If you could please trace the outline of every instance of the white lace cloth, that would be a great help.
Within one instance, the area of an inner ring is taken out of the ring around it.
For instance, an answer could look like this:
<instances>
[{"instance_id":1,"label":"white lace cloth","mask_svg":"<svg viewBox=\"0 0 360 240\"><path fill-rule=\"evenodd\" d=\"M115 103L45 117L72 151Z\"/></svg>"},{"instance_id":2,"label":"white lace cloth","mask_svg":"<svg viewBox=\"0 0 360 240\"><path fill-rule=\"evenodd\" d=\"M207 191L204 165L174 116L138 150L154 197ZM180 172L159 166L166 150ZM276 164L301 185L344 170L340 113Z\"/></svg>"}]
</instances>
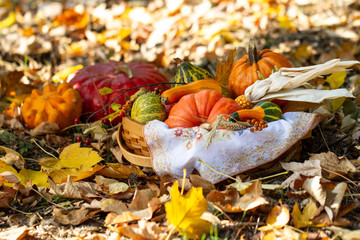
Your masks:
<instances>
[{"instance_id":1,"label":"white lace cloth","mask_svg":"<svg viewBox=\"0 0 360 240\"><path fill-rule=\"evenodd\" d=\"M200 159L219 172L232 176L264 164L274 160L301 139L318 124L319 119L316 114L301 112L289 112L282 115L283 119L269 123L268 127L258 132L250 132L249 129L236 131L228 130L218 130L208 148L205 148L209 131L200 127L186 128L175 128L169 129L165 123L157 120L150 121L145 125L144 130L145 140L151 152L153 168L157 174L161 176L169 174L175 177L182 177L184 167L189 175L196 168L201 176L214 183L224 180L226 176L221 175L210 169L204 164L197 160Z\"/></svg>"}]
</instances>

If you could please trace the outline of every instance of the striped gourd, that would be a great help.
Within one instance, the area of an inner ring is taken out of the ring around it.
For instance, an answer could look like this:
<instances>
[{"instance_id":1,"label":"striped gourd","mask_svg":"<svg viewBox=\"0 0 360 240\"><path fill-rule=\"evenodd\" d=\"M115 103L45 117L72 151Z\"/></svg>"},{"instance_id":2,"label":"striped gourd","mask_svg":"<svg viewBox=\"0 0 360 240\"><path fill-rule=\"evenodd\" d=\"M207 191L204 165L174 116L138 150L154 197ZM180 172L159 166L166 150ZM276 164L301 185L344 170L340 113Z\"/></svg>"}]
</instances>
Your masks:
<instances>
[{"instance_id":1,"label":"striped gourd","mask_svg":"<svg viewBox=\"0 0 360 240\"><path fill-rule=\"evenodd\" d=\"M167 114L164 106L161 102L160 96L159 95L152 92L141 95L134 102L132 106L131 113L131 117L135 120L139 122L144 124L152 120L157 119L163 122L166 118Z\"/></svg>"},{"instance_id":2,"label":"striped gourd","mask_svg":"<svg viewBox=\"0 0 360 240\"><path fill-rule=\"evenodd\" d=\"M170 86L174 87L179 86L193 82L198 80L207 79L213 79L214 77L206 70L204 68L198 67L194 65L189 62L181 62L183 63L179 66L172 82L173 84ZM182 61L178 59L177 61Z\"/></svg>"},{"instance_id":3,"label":"striped gourd","mask_svg":"<svg viewBox=\"0 0 360 240\"><path fill-rule=\"evenodd\" d=\"M242 109L237 111L232 114L231 115L229 119L233 121L244 121L250 119L254 119L258 121L262 121L266 123L274 121L281 119L282 115L282 112L280 107L276 104L272 102L264 101L257 103L252 109Z\"/></svg>"},{"instance_id":4,"label":"striped gourd","mask_svg":"<svg viewBox=\"0 0 360 240\"><path fill-rule=\"evenodd\" d=\"M265 123L275 121L281 119L282 115L282 111L280 107L276 104L272 102L267 101L263 101L258 103L253 107L261 107L263 110L265 114L266 115L262 118Z\"/></svg>"}]
</instances>

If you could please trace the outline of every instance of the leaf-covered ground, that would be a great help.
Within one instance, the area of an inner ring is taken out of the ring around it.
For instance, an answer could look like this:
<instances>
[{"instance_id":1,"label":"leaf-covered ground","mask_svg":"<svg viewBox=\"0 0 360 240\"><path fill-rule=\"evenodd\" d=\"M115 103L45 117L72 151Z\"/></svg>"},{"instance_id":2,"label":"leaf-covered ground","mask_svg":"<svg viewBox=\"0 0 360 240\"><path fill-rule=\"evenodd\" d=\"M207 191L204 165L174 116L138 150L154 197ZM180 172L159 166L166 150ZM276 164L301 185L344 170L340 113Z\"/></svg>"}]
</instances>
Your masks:
<instances>
[{"instance_id":1,"label":"leaf-covered ground","mask_svg":"<svg viewBox=\"0 0 360 240\"><path fill-rule=\"evenodd\" d=\"M214 185L194 174L187 179L160 178L149 168L142 168L130 164L123 158L116 141L117 126L105 126L102 122L90 123L84 121L60 133L51 133L51 127L40 129L47 134L33 133L22 121L18 107L31 89L41 89L48 81L58 83L71 77L71 73L83 66L114 60L132 61L139 60L153 63L172 79L176 70L175 58L185 59L205 68L215 75L217 58L223 56L227 49L237 49L236 59L245 54L250 39L256 39L259 49L267 48L285 55L295 67L319 64L335 58L343 60L360 60L359 34L360 30L360 4L356 1L270 0L128 1L15 1L0 1L0 107L3 112L0 116L0 239L121 239L154 239L202 237L206 239L357 239L360 234L359 187L359 85L360 75L359 64L344 76L330 76L310 82L318 89L347 88L356 98L327 102L328 111L322 112L324 119L312 132L311 136L295 145L280 158L272 163ZM177 180L180 189L169 187ZM81 137L82 143L76 143L77 137ZM18 103L9 108L12 102Z\"/></svg>"}]
</instances>

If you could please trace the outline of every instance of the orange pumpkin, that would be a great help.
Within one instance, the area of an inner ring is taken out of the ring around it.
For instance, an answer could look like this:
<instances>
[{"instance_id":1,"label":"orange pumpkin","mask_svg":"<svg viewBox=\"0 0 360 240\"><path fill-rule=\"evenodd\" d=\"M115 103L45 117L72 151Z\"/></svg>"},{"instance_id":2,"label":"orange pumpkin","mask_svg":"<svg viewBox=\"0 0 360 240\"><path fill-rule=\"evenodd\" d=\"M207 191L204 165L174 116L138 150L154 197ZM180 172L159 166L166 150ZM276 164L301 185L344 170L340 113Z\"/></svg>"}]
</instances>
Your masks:
<instances>
[{"instance_id":1,"label":"orange pumpkin","mask_svg":"<svg viewBox=\"0 0 360 240\"><path fill-rule=\"evenodd\" d=\"M254 42L249 43L248 55L245 55L234 63L228 80L229 88L236 96L243 95L247 87L251 85L258 80L261 80L269 77L276 68L280 69L282 67L292 67L291 63L282 55L274 52L268 49L265 49L261 51L258 51Z\"/></svg>"},{"instance_id":2,"label":"orange pumpkin","mask_svg":"<svg viewBox=\"0 0 360 240\"><path fill-rule=\"evenodd\" d=\"M213 123L219 115L223 114L227 114L229 115L236 111L241 109L240 105L233 99L224 97L222 94L217 91L210 89L206 89L199 92L185 95L171 108L168 118L165 122L170 128L181 127L189 128L190 127L198 126L203 123Z\"/></svg>"},{"instance_id":3,"label":"orange pumpkin","mask_svg":"<svg viewBox=\"0 0 360 240\"><path fill-rule=\"evenodd\" d=\"M62 83L57 87L52 84L47 84L44 89L42 93L38 90L34 89L29 97L25 99L21 109L22 115L25 122L30 128L34 128L43 122L46 121L58 124L60 129L67 127L73 124L75 118L77 118L80 116L82 109L82 100L78 92L72 88L72 86L68 83Z\"/></svg>"}]
</instances>

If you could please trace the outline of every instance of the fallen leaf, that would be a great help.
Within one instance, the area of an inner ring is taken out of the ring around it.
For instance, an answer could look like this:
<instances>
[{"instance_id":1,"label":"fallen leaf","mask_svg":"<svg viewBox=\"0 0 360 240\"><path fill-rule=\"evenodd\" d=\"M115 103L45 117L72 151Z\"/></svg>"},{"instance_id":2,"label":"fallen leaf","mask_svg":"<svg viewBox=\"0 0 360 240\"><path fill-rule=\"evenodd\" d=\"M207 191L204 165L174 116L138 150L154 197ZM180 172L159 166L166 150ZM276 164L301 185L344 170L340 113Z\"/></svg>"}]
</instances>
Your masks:
<instances>
[{"instance_id":1,"label":"fallen leaf","mask_svg":"<svg viewBox=\"0 0 360 240\"><path fill-rule=\"evenodd\" d=\"M13 188L5 186L3 186L1 191L0 192L0 208L10 208L10 203L14 201L16 194L18 194L18 191ZM2 180L0 181L1 183L2 181Z\"/></svg>"},{"instance_id":2,"label":"fallen leaf","mask_svg":"<svg viewBox=\"0 0 360 240\"><path fill-rule=\"evenodd\" d=\"M261 196L262 194L261 182L257 180L250 185L246 190L245 194L240 197L240 193L235 189L232 189L225 192L220 192L216 190L212 191L207 195L207 199L212 202L220 206L224 211L229 212L241 212L251 210L268 203L266 199Z\"/></svg>"},{"instance_id":3,"label":"fallen leaf","mask_svg":"<svg viewBox=\"0 0 360 240\"><path fill-rule=\"evenodd\" d=\"M303 182L302 188L306 190L311 196L319 202L321 206L324 206L325 205L326 197L326 193L322 186L320 182L321 181L321 177L320 176L316 176L314 177L305 179L304 184Z\"/></svg>"},{"instance_id":4,"label":"fallen leaf","mask_svg":"<svg viewBox=\"0 0 360 240\"><path fill-rule=\"evenodd\" d=\"M116 194L118 193L127 191L129 187L128 184L124 183L125 182L120 182L114 179L106 178L100 175L97 175L95 178L96 183L103 188L105 189L103 190L107 192L110 194Z\"/></svg>"},{"instance_id":5,"label":"fallen leaf","mask_svg":"<svg viewBox=\"0 0 360 240\"><path fill-rule=\"evenodd\" d=\"M273 239L280 240L290 240L288 239L295 240L303 240L308 239L308 234L304 233L305 232L296 231L296 229L291 228L287 226L283 227L285 228L279 229L276 228L270 231L266 232L264 236L260 239L265 240L275 240Z\"/></svg>"},{"instance_id":6,"label":"fallen leaf","mask_svg":"<svg viewBox=\"0 0 360 240\"><path fill-rule=\"evenodd\" d=\"M70 211L71 212L66 212L62 209L56 208L53 211L54 221L63 225L71 225L75 226L79 225L87 220L94 215L100 211L93 211L89 212L89 210L83 207L82 208Z\"/></svg>"},{"instance_id":7,"label":"fallen leaf","mask_svg":"<svg viewBox=\"0 0 360 240\"><path fill-rule=\"evenodd\" d=\"M146 176L142 170L137 166L133 165L126 165L119 163L110 163L106 165L108 166L97 173L100 174L104 176L115 178L124 178L126 179L131 177L132 176L140 177L144 177Z\"/></svg>"},{"instance_id":8,"label":"fallen leaf","mask_svg":"<svg viewBox=\"0 0 360 240\"><path fill-rule=\"evenodd\" d=\"M178 188L179 184L176 181L171 188L171 200L165 204L165 208L169 224L171 224L176 227L180 234L186 233L186 237L197 239L201 237L203 233L210 233L211 223L201 219L201 215L206 211L208 204L202 193L202 188L191 188L189 192L185 196L181 196Z\"/></svg>"},{"instance_id":9,"label":"fallen leaf","mask_svg":"<svg viewBox=\"0 0 360 240\"><path fill-rule=\"evenodd\" d=\"M357 171L356 167L345 157L340 157L340 158L335 154L332 152L326 152L328 153L311 154L309 160L315 160L313 161L319 160L320 162L321 168L325 170L327 174L326 176L330 179L334 179L334 178L338 177L339 173L341 175L345 175L349 173L353 173Z\"/></svg>"},{"instance_id":10,"label":"fallen leaf","mask_svg":"<svg viewBox=\"0 0 360 240\"><path fill-rule=\"evenodd\" d=\"M341 239L344 240L360 240L360 230L354 230L347 232L342 235L341 234Z\"/></svg>"},{"instance_id":11,"label":"fallen leaf","mask_svg":"<svg viewBox=\"0 0 360 240\"><path fill-rule=\"evenodd\" d=\"M14 118L19 119L21 115L20 114L20 109L19 104L22 104L20 103L15 102L17 101L13 101L8 108L5 109L2 113L10 117L10 118Z\"/></svg>"},{"instance_id":12,"label":"fallen leaf","mask_svg":"<svg viewBox=\"0 0 360 240\"><path fill-rule=\"evenodd\" d=\"M73 177L71 178L73 182L79 181L83 179L85 179L91 176L92 176L105 167L103 164L103 166L96 164L90 171L80 172L78 176L77 177Z\"/></svg>"},{"instance_id":13,"label":"fallen leaf","mask_svg":"<svg viewBox=\"0 0 360 240\"><path fill-rule=\"evenodd\" d=\"M167 235L167 228L163 227L158 224L154 222L150 222L145 220L139 220L137 224L126 225L115 228L115 229L121 233L121 235L122 235L131 239L142 240L142 239L147 240L162 240L166 239Z\"/></svg>"},{"instance_id":14,"label":"fallen leaf","mask_svg":"<svg viewBox=\"0 0 360 240\"><path fill-rule=\"evenodd\" d=\"M111 224L122 224L137 220L143 219L145 220L149 220L151 219L154 212L159 209L162 205L161 201L157 198L153 198L152 200L148 202L148 207L144 209L140 210L135 210L129 209L121 212L121 214L111 213L108 214L105 220L105 223L110 225Z\"/></svg>"},{"instance_id":15,"label":"fallen leaf","mask_svg":"<svg viewBox=\"0 0 360 240\"><path fill-rule=\"evenodd\" d=\"M102 211L107 212L111 212L115 213L119 215L123 212L128 210L128 208L124 202L114 199L104 199L99 202L99 206L100 206Z\"/></svg>"},{"instance_id":16,"label":"fallen leaf","mask_svg":"<svg viewBox=\"0 0 360 240\"><path fill-rule=\"evenodd\" d=\"M22 226L24 227L20 227L13 229L12 229L2 232L0 232L0 239L9 240L16 240L29 239L32 237L28 235L30 230L27 226Z\"/></svg>"},{"instance_id":17,"label":"fallen leaf","mask_svg":"<svg viewBox=\"0 0 360 240\"><path fill-rule=\"evenodd\" d=\"M27 186L27 182L30 180L31 181L31 185L35 185L38 187L49 187L50 185L48 181L48 176L45 172L41 171L36 171L29 169L21 169L19 173L19 178L22 185Z\"/></svg>"},{"instance_id":18,"label":"fallen leaf","mask_svg":"<svg viewBox=\"0 0 360 240\"><path fill-rule=\"evenodd\" d=\"M38 136L46 134L56 133L59 132L59 128L58 124L49 122L42 122L41 124L30 130L30 135L33 136Z\"/></svg>"},{"instance_id":19,"label":"fallen leaf","mask_svg":"<svg viewBox=\"0 0 360 240\"><path fill-rule=\"evenodd\" d=\"M94 172L93 166L102 160L98 153L92 150L92 148L81 148L79 143L74 143L64 148L59 157L59 159L53 159L51 165L44 165L44 160L38 163L43 164L42 169L47 172L49 172L49 174L53 179L56 183L60 183L69 176L78 177L81 173L88 172ZM51 160L47 159L47 162L51 162ZM97 167L95 171L98 171Z\"/></svg>"},{"instance_id":20,"label":"fallen leaf","mask_svg":"<svg viewBox=\"0 0 360 240\"><path fill-rule=\"evenodd\" d=\"M98 193L98 189L100 191L97 187L95 183L87 182L72 182L70 177L69 175L66 183L59 184L55 184L55 182L50 179L49 178L50 188L50 193L59 196L66 198L75 199L87 199L92 198L99 197Z\"/></svg>"},{"instance_id":21,"label":"fallen leaf","mask_svg":"<svg viewBox=\"0 0 360 240\"><path fill-rule=\"evenodd\" d=\"M331 89L337 89L343 85L344 84L347 73L346 71L339 71L341 72L336 72L326 77L326 83L327 81L330 85Z\"/></svg>"},{"instance_id":22,"label":"fallen leaf","mask_svg":"<svg viewBox=\"0 0 360 240\"><path fill-rule=\"evenodd\" d=\"M279 200L280 206L276 205L273 207L267 217L266 222L267 225L259 228L260 232L261 231L273 230L275 228L279 229L282 228L289 222L290 218L290 214L288 209L283 205L281 200Z\"/></svg>"},{"instance_id":23,"label":"fallen leaf","mask_svg":"<svg viewBox=\"0 0 360 240\"><path fill-rule=\"evenodd\" d=\"M282 186L287 187L294 189L294 184L295 180L300 179L301 179L301 175L306 176L322 176L322 172L321 163L319 160L308 160L303 163L294 162L286 163L281 163L282 166L285 170L294 172L293 173L293 174L285 180L282 184Z\"/></svg>"},{"instance_id":24,"label":"fallen leaf","mask_svg":"<svg viewBox=\"0 0 360 240\"><path fill-rule=\"evenodd\" d=\"M21 154L11 149L6 147L0 146L0 151L2 151L6 153L4 156L0 157L0 160L6 163L11 166L13 165L17 168L19 169L23 169L25 161Z\"/></svg>"},{"instance_id":25,"label":"fallen leaf","mask_svg":"<svg viewBox=\"0 0 360 240\"><path fill-rule=\"evenodd\" d=\"M311 226L313 226L313 222L311 220L313 216L316 212L318 208L317 207L315 202L310 199L309 201L304 208L302 213L296 201L292 212L291 215L293 219L293 223L296 228L303 228Z\"/></svg>"},{"instance_id":26,"label":"fallen leaf","mask_svg":"<svg viewBox=\"0 0 360 240\"><path fill-rule=\"evenodd\" d=\"M150 189L146 189L140 190L137 188L134 195L133 199L129 206L130 209L135 210L141 210L147 208L150 201L154 198L156 193L152 192L154 191Z\"/></svg>"},{"instance_id":27,"label":"fallen leaf","mask_svg":"<svg viewBox=\"0 0 360 240\"><path fill-rule=\"evenodd\" d=\"M347 184L345 182L341 182L336 185L336 186L332 191L332 192L335 196L333 200L330 205L330 206L333 211L335 216L338 216L339 211L345 192L347 188Z\"/></svg>"}]
</instances>

